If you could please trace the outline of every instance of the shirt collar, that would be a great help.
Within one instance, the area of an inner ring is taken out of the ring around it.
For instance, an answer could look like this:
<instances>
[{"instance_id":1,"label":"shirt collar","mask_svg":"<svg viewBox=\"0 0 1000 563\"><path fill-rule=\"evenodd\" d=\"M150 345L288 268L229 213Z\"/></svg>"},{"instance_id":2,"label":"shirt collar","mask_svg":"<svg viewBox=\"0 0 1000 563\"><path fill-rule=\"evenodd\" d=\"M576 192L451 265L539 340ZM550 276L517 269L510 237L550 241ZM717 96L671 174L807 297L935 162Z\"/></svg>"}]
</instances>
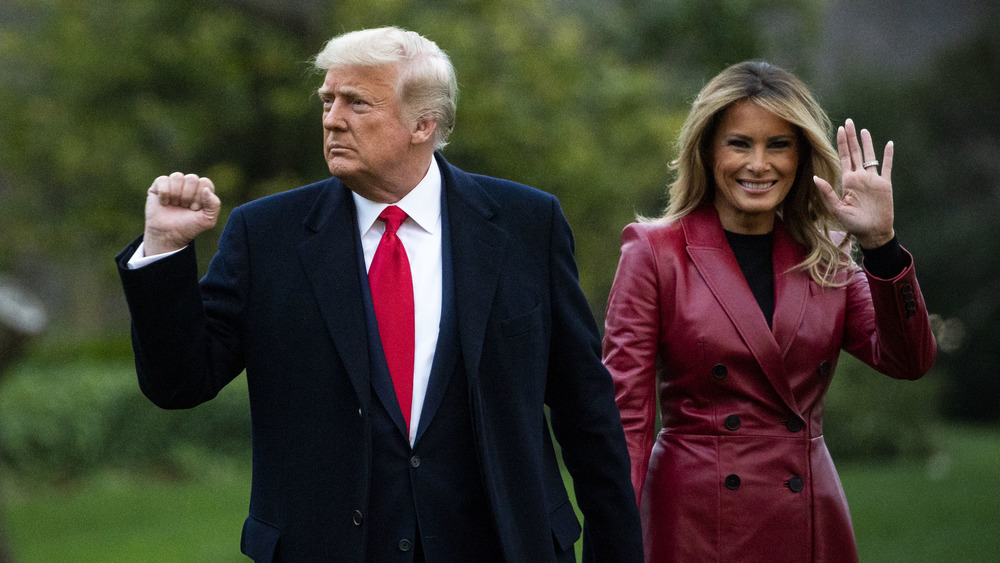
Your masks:
<instances>
[{"instance_id":1,"label":"shirt collar","mask_svg":"<svg viewBox=\"0 0 1000 563\"><path fill-rule=\"evenodd\" d=\"M394 204L400 208L420 227L432 235L438 227L441 213L441 202L442 178L439 166L432 155L429 168L422 180L405 196L399 201ZM377 220L379 215L389 204L374 202L352 192L357 213L359 230L362 237L368 232Z\"/></svg>"}]
</instances>

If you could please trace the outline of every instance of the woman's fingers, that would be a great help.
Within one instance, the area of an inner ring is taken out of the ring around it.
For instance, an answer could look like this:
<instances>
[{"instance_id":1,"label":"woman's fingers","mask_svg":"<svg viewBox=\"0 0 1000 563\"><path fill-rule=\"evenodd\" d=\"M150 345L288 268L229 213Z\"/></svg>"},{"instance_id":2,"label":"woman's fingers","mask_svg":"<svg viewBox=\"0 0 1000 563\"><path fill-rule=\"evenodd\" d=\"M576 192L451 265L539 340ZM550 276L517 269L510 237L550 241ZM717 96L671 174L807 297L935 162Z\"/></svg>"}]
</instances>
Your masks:
<instances>
[{"instance_id":1,"label":"woman's fingers","mask_svg":"<svg viewBox=\"0 0 1000 563\"><path fill-rule=\"evenodd\" d=\"M884 152L881 173L882 178L891 183L891 173L894 151L894 145L892 141L889 141L886 145Z\"/></svg>"}]
</instances>

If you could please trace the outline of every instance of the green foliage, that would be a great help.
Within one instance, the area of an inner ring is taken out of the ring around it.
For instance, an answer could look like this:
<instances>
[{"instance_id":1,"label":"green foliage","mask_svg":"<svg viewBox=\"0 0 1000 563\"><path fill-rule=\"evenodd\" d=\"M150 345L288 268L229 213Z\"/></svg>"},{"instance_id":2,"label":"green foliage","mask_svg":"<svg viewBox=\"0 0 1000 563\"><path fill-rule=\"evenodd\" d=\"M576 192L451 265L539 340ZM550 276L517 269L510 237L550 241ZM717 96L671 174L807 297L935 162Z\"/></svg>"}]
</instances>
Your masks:
<instances>
[{"instance_id":1,"label":"green foliage","mask_svg":"<svg viewBox=\"0 0 1000 563\"><path fill-rule=\"evenodd\" d=\"M628 60L611 45L596 41L592 22L556 3L524 0L505 2L438 2L428 6L423 3L395 1L354 1L338 2L333 19L346 30L392 24L416 30L436 41L450 56L456 68L460 87L457 125L444 154L454 164L466 170L520 181L557 195L574 230L582 285L599 317L603 310L619 255L619 231L640 212L656 214L663 205L670 148L685 113L681 99L667 95L663 78L655 68Z\"/></svg>"},{"instance_id":2,"label":"green foliage","mask_svg":"<svg viewBox=\"0 0 1000 563\"><path fill-rule=\"evenodd\" d=\"M825 402L824 433L827 444L835 461L862 460L882 460L900 457L923 460L929 456L933 448L930 423L937 418L937 399L941 385L941 371L934 370L919 381L894 380L878 373L848 354L842 354Z\"/></svg>"},{"instance_id":3,"label":"green foliage","mask_svg":"<svg viewBox=\"0 0 1000 563\"><path fill-rule=\"evenodd\" d=\"M139 393L132 365L120 363L99 364L83 362L40 365L33 362L15 369L0 388L0 428L4 428L0 449L0 462L4 471L49 480L73 479L102 470L129 470L181 477L195 475L216 462L246 461L249 457L250 429L245 380L239 377L210 402L190 410L168 412L155 407ZM940 384L937 371L918 382L895 381L882 377L850 357L844 355L828 396L825 426L828 444L837 461L903 457L924 458L930 453L932 444L928 422L934 419L936 390Z\"/></svg>"},{"instance_id":4,"label":"green foliage","mask_svg":"<svg viewBox=\"0 0 1000 563\"><path fill-rule=\"evenodd\" d=\"M640 59L669 67L673 74L707 74L712 76L724 67L748 58L792 54L800 60L816 47L815 38L820 25L823 3L815 0L759 0L752 2L737 0L713 0L662 2L650 2L643 0L597 0L587 3L590 19L603 36L631 60Z\"/></svg>"},{"instance_id":5,"label":"green foliage","mask_svg":"<svg viewBox=\"0 0 1000 563\"><path fill-rule=\"evenodd\" d=\"M92 258L110 255L142 230L141 191L158 175L180 169L212 175L226 207L326 176L319 150L319 121L312 96L319 79L309 74L307 60L323 44L318 29L279 25L239 1L221 5L190 0L91 4L60 0L17 0L18 26L8 26L0 43L0 65L16 79L0 84L0 168L9 178L6 190L0 177L0 201L15 212L0 228L1 266L47 278L47 292L69 313L55 322L68 330L119 330L124 316L120 300L100 298L118 291L111 267ZM600 318L618 257L618 233L637 214L656 214L663 206L671 146L691 97L709 73L737 60L761 55L777 38L803 46L816 19L816 2L765 2L750 10L741 3L728 1L689 3L583 2L570 9L562 2L527 0L504 2L449 0L431 3L402 0L348 0L315 10L314 18L329 22L327 33L391 24L415 29L437 41L455 61L462 93L456 130L446 156L462 168L531 184L559 196L576 234L582 284ZM42 255L53 272L38 272L26 265ZM761 22L760 33L747 33L746 18ZM216 248L211 240L198 246L205 259Z\"/></svg>"},{"instance_id":6,"label":"green foliage","mask_svg":"<svg viewBox=\"0 0 1000 563\"><path fill-rule=\"evenodd\" d=\"M117 362L126 354L127 315L110 257L142 230L144 190L156 176L179 169L212 176L226 210L257 197L320 179L328 175L321 156L319 109L314 92L320 81L307 62L329 36L345 31L391 24L417 30L440 44L456 65L461 91L457 126L445 156L463 169L524 182L557 195L574 230L582 285L600 322L619 255L619 232L636 214L657 215L663 207L673 142L692 98L704 82L724 66L746 58L767 57L808 77L807 56L816 49L822 2L773 0L751 4L726 0L691 2L488 0L351 0L276 9L312 11L310 25L262 15L248 2L200 2L193 0L79 3L72 0L17 0L4 7L0 44L0 269L21 276L44 296L52 311L53 331L35 351L36 374L22 368L0 396L4 464L22 470L46 467L54 474L76 475L107 459L118 464L137 463L143 449L154 458L148 464L184 468L189 457L178 436L192 436L195 443L226 455L234 449L204 429L219 425L245 448L246 412L238 391L189 412L159 412L138 395L131 371L124 366L107 371L86 361ZM867 436L854 456L919 451L920 446L881 446L880 427L896 426L864 419L885 410L879 404L850 415L857 401L846 390L891 383L891 393L928 389L923 384L887 382L866 372L856 385L846 361L832 392L828 425L832 434L857 430ZM886 114L897 124L911 122L898 109L862 103L851 89L850 108ZM215 248L215 235L208 232L198 246L202 268ZM985 86L973 91L977 104L991 91ZM918 229L902 227L905 245ZM899 441L921 433L896 431ZM918 264L937 259L918 252ZM864 396L885 397L881 387ZM907 419L921 429L927 419ZM108 346L104 334L119 335ZM167 439L152 432L168 428Z\"/></svg>"},{"instance_id":7,"label":"green foliage","mask_svg":"<svg viewBox=\"0 0 1000 563\"><path fill-rule=\"evenodd\" d=\"M0 458L4 471L49 480L62 480L76 478L106 469L137 471L180 477L196 474L219 459L249 460L250 434L249 411L244 378L237 379L211 402L187 411L163 411L154 406L139 393L132 366L124 364L69 363L42 369L29 365L21 366L6 378L0 393L0 426L3 430Z\"/></svg>"},{"instance_id":8,"label":"green foliage","mask_svg":"<svg viewBox=\"0 0 1000 563\"><path fill-rule=\"evenodd\" d=\"M86 332L107 328L109 315L121 305L103 297L118 288L109 259L115 251L142 231L144 191L156 176L178 170L211 174L227 207L276 190L300 184L321 170L319 123L309 118L314 86L303 71L315 45L296 34L272 29L267 21L233 10L199 2L142 0L123 3L81 3L68 0L20 0L22 26L3 28L0 55L6 74L0 86L0 166L8 185L0 184L0 203L6 210L0 226L0 268L35 270L40 256L51 271L41 274L51 286L47 296L66 312L55 323ZM215 241L208 241L200 247L210 256Z\"/></svg>"}]
</instances>

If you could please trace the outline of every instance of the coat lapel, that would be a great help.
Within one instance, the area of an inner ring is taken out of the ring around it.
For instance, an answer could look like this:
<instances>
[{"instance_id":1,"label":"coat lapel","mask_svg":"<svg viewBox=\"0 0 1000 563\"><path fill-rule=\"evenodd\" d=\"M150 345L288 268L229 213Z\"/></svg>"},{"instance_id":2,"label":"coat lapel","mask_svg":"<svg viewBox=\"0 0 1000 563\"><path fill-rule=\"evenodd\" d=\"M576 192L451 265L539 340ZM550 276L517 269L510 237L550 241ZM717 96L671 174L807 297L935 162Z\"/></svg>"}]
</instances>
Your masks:
<instances>
[{"instance_id":1,"label":"coat lapel","mask_svg":"<svg viewBox=\"0 0 1000 563\"><path fill-rule=\"evenodd\" d=\"M453 265L451 239L451 231L447 199L448 187L446 181L441 193L442 232L442 308L438 339L415 441L417 443L429 425L441 404L457 362L458 344L456 321Z\"/></svg>"},{"instance_id":2,"label":"coat lapel","mask_svg":"<svg viewBox=\"0 0 1000 563\"><path fill-rule=\"evenodd\" d=\"M306 276L311 284L328 330L362 405L370 404L370 370L364 307L356 247L358 235L354 206L348 189L335 179L331 179L305 219L304 224L314 234L299 245L299 253Z\"/></svg>"},{"instance_id":3,"label":"coat lapel","mask_svg":"<svg viewBox=\"0 0 1000 563\"><path fill-rule=\"evenodd\" d=\"M796 265L800 264L805 258L802 247L796 243L780 220L776 220L774 236L773 266L775 277L775 309L772 323L774 336L783 356L787 354L801 324L806 307L806 301L809 293L810 279L807 272L795 270Z\"/></svg>"},{"instance_id":4,"label":"coat lapel","mask_svg":"<svg viewBox=\"0 0 1000 563\"><path fill-rule=\"evenodd\" d=\"M735 257L727 241L717 214L711 205L703 205L681 220L687 242L687 250L692 261L705 280L711 292L719 302L775 390L790 409L798 413L798 408L784 369L783 355L749 287L745 281ZM787 309L781 304L782 291L776 288L776 317L778 309ZM780 274L776 264L775 274L778 279L783 278ZM789 315L790 311L782 310L781 316Z\"/></svg>"},{"instance_id":5,"label":"coat lapel","mask_svg":"<svg viewBox=\"0 0 1000 563\"><path fill-rule=\"evenodd\" d=\"M500 205L469 175L439 159L444 180L449 217L454 282L455 310L458 323L459 340L470 384L475 383L485 338L486 327L498 281L507 242L507 234L492 221Z\"/></svg>"}]
</instances>

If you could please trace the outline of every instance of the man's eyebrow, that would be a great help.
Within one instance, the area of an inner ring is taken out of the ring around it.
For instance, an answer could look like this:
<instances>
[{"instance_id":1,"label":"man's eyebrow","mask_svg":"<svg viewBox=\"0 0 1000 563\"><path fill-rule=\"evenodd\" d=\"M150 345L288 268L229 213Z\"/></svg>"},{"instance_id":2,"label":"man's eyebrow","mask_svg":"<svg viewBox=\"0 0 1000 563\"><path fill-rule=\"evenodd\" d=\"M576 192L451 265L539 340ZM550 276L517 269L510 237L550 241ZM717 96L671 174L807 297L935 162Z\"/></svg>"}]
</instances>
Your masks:
<instances>
[{"instance_id":1,"label":"man's eyebrow","mask_svg":"<svg viewBox=\"0 0 1000 563\"><path fill-rule=\"evenodd\" d=\"M336 95L354 98L359 97L363 97L367 94L364 90L348 86L344 86L332 89L328 89L324 87L320 87L317 92L319 96L332 95Z\"/></svg>"}]
</instances>

